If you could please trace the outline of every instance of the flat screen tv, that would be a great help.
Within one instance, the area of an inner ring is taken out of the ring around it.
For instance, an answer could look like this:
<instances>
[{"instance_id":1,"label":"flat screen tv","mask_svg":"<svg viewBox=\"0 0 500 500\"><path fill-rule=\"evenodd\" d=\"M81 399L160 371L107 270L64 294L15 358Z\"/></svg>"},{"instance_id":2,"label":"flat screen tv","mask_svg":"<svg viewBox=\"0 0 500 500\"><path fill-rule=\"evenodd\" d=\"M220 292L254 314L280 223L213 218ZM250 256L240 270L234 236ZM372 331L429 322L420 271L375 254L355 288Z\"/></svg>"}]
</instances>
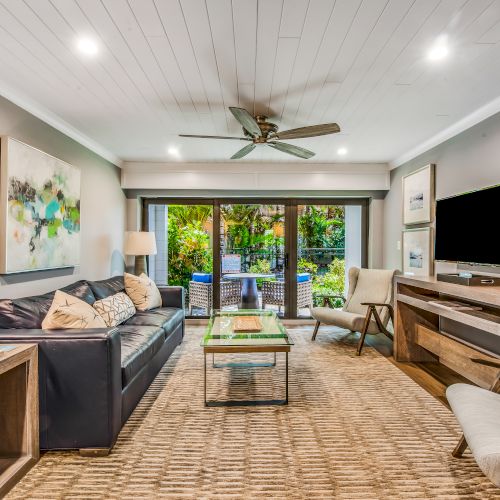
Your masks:
<instances>
[{"instance_id":1,"label":"flat screen tv","mask_svg":"<svg viewBox=\"0 0 500 500\"><path fill-rule=\"evenodd\" d=\"M483 189L439 200L436 203L436 231L435 260L494 265L500 265L500 185Z\"/></svg>"}]
</instances>

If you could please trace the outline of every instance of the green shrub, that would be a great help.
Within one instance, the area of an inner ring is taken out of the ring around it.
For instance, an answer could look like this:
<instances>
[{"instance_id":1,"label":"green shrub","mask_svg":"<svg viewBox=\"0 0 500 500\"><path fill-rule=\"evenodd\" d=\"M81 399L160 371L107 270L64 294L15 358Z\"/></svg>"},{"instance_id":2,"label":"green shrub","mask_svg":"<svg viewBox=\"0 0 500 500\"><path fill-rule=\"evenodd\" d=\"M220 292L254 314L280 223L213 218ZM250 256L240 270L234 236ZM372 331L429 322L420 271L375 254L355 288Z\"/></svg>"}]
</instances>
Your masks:
<instances>
[{"instance_id":1,"label":"green shrub","mask_svg":"<svg viewBox=\"0 0 500 500\"><path fill-rule=\"evenodd\" d=\"M318 297L318 295L339 295L344 296L345 280L345 260L336 258L329 264L327 273L320 275L314 275L312 287L313 293L313 301L315 306L319 306L323 305L323 297ZM335 299L333 302L334 307L341 307L343 303L341 299Z\"/></svg>"},{"instance_id":2,"label":"green shrub","mask_svg":"<svg viewBox=\"0 0 500 500\"><path fill-rule=\"evenodd\" d=\"M271 274L271 265L269 261L265 259L257 259L256 263L255 263L249 267L249 272L252 273L267 274ZM266 280L265 278L259 278L256 280L259 287L263 284L261 283ZM267 278L270 280L275 278Z\"/></svg>"}]
</instances>

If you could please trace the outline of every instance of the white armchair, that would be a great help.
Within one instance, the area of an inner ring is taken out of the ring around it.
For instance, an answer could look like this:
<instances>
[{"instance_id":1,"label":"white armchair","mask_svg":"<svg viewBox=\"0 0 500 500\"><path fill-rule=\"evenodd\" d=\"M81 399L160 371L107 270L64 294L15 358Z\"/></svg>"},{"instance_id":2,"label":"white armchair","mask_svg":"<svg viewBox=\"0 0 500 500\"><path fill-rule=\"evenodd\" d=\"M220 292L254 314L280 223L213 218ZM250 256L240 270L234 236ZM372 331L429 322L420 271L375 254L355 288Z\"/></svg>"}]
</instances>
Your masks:
<instances>
[{"instance_id":1,"label":"white armchair","mask_svg":"<svg viewBox=\"0 0 500 500\"><path fill-rule=\"evenodd\" d=\"M349 269L349 290L346 298L340 297L344 302L343 309L334 309L326 306L313 308L311 313L316 322L312 338L313 342L315 340L321 323L332 325L347 329L353 332L360 332L361 336L357 348L357 355L360 355L367 334L383 333L392 338L386 327L390 318L393 322L393 279L395 274L395 270L363 269L354 267Z\"/></svg>"}]
</instances>

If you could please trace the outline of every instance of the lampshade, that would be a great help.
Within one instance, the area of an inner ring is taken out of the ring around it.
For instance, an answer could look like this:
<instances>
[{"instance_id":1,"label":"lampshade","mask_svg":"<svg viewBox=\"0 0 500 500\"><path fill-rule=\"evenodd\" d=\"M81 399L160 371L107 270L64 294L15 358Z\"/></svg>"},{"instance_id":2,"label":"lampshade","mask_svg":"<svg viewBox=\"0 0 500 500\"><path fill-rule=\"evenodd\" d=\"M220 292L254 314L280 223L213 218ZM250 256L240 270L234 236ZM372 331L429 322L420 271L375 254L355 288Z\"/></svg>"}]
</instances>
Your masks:
<instances>
[{"instance_id":1,"label":"lampshade","mask_svg":"<svg viewBox=\"0 0 500 500\"><path fill-rule=\"evenodd\" d=\"M142 231L131 231L126 233L125 244L125 255L155 255L157 252L155 233Z\"/></svg>"}]
</instances>

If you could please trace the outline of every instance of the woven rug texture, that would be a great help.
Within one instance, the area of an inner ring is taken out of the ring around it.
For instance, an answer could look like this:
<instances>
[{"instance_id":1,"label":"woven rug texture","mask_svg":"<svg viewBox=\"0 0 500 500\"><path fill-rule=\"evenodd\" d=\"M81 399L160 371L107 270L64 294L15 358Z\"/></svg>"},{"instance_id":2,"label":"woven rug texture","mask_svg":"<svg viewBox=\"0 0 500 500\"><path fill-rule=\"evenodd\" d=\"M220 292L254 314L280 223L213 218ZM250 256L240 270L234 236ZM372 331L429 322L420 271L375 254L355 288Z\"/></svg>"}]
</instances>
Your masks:
<instances>
[{"instance_id":1,"label":"woven rug texture","mask_svg":"<svg viewBox=\"0 0 500 500\"><path fill-rule=\"evenodd\" d=\"M189 326L183 343L163 368L123 429L111 454L102 458L83 458L76 452L48 452L8 495L7 499L128 499L151 498L192 499L252 499L256 498L297 499L500 499L500 492L481 472L468 451L463 459L454 459L450 453L459 438L460 430L452 413L374 349L366 346L361 357L354 356L357 337L334 328L322 327L316 342L310 342L312 327L291 327L289 333L295 344L290 355L290 404L286 406L205 408L203 404L203 354L200 345L204 327ZM208 368L208 391L210 399L278 399L284 397L284 354L279 354L276 368ZM238 356L247 360L272 360L272 354ZM229 355L216 355L216 362L229 361Z\"/></svg>"}]
</instances>

